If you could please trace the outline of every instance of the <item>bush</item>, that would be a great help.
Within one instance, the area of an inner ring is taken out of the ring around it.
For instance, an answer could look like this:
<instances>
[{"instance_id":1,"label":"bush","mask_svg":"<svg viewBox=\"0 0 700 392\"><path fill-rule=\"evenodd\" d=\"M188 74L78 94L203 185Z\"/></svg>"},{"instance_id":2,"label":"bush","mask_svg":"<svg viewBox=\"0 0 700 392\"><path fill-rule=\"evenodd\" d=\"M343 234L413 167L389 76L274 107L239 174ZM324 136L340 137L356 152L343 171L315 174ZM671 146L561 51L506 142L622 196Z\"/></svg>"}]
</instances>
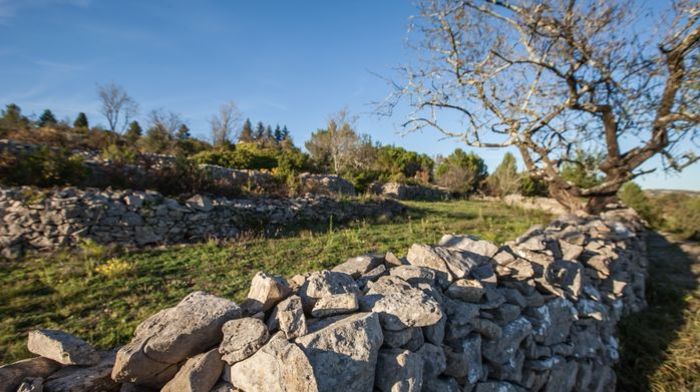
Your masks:
<instances>
[{"instance_id":1,"label":"bush","mask_svg":"<svg viewBox=\"0 0 700 392\"><path fill-rule=\"evenodd\" d=\"M5 185L32 185L42 187L69 185L78 185L89 173L88 168L84 165L82 157L72 154L64 149L54 149L47 147L41 147L29 153L16 156L7 153L0 156L0 181Z\"/></svg>"},{"instance_id":2,"label":"bush","mask_svg":"<svg viewBox=\"0 0 700 392\"><path fill-rule=\"evenodd\" d=\"M532 177L526 173L522 173L520 181L520 192L523 196L532 197L544 197L548 196L547 184L543 181Z\"/></svg>"},{"instance_id":3,"label":"bush","mask_svg":"<svg viewBox=\"0 0 700 392\"><path fill-rule=\"evenodd\" d=\"M627 182L620 190L618 194L621 201L629 207L633 208L638 214L650 224L655 227L659 227L662 223L660 212L652 202L645 194L639 185L633 182Z\"/></svg>"},{"instance_id":4,"label":"bush","mask_svg":"<svg viewBox=\"0 0 700 392\"><path fill-rule=\"evenodd\" d=\"M465 194L469 194L475 192L480 184L484 181L487 175L487 168L483 160L477 155L471 152L467 153L460 149L456 149L453 153L442 161L438 166L436 170L437 183L454 193Z\"/></svg>"}]
</instances>

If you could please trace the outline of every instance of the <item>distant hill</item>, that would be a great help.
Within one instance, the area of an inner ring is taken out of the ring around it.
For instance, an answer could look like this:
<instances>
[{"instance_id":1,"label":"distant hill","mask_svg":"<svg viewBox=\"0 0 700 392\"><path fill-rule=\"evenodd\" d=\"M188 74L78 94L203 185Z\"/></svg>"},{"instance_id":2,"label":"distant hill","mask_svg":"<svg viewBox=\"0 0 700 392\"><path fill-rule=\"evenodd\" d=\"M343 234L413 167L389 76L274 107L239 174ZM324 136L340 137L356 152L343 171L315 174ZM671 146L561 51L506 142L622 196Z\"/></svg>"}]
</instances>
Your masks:
<instances>
[{"instance_id":1,"label":"distant hill","mask_svg":"<svg viewBox=\"0 0 700 392\"><path fill-rule=\"evenodd\" d=\"M700 196L700 191L685 190L665 189L645 189L644 192L652 196L659 196L671 194L682 194L690 196L696 197Z\"/></svg>"}]
</instances>

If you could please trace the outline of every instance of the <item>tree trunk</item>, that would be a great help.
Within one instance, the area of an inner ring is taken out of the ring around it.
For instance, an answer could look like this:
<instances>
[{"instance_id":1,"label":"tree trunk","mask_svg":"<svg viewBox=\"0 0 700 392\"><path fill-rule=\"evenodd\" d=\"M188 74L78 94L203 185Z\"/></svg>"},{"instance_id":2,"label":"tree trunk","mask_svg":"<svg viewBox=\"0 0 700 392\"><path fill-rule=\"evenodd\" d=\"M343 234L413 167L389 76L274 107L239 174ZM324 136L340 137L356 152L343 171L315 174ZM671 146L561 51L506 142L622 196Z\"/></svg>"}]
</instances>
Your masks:
<instances>
[{"instance_id":1,"label":"tree trunk","mask_svg":"<svg viewBox=\"0 0 700 392\"><path fill-rule=\"evenodd\" d=\"M563 187L554 182L551 182L548 187L549 195L556 200L571 212L586 211L585 204L577 195L576 197L570 190Z\"/></svg>"}]
</instances>

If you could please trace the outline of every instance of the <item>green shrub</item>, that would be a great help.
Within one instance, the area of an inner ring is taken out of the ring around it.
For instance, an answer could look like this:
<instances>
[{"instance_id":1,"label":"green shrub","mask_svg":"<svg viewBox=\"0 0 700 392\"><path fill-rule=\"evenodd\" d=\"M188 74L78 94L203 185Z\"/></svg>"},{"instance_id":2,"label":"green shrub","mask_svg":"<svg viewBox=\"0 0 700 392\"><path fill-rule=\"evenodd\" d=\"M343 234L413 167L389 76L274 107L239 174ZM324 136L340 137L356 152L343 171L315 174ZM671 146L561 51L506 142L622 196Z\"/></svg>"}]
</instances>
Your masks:
<instances>
[{"instance_id":1,"label":"green shrub","mask_svg":"<svg viewBox=\"0 0 700 392\"><path fill-rule=\"evenodd\" d=\"M548 196L547 186L545 182L541 180L532 177L526 173L522 173L520 181L520 193L524 196L533 197L537 197L539 196L544 197Z\"/></svg>"},{"instance_id":2,"label":"green shrub","mask_svg":"<svg viewBox=\"0 0 700 392\"><path fill-rule=\"evenodd\" d=\"M456 149L451 155L442 160L436 170L437 183L453 192L463 194L467 194L475 192L480 184L486 179L487 173L487 168L483 160L477 155L472 152L466 153L460 149Z\"/></svg>"},{"instance_id":3,"label":"green shrub","mask_svg":"<svg viewBox=\"0 0 700 392\"><path fill-rule=\"evenodd\" d=\"M42 187L69 185L79 184L88 174L88 169L84 164L82 157L75 155L64 149L53 149L46 147L41 147L29 153L17 156L5 153L0 158L0 182L6 185L32 185Z\"/></svg>"}]
</instances>

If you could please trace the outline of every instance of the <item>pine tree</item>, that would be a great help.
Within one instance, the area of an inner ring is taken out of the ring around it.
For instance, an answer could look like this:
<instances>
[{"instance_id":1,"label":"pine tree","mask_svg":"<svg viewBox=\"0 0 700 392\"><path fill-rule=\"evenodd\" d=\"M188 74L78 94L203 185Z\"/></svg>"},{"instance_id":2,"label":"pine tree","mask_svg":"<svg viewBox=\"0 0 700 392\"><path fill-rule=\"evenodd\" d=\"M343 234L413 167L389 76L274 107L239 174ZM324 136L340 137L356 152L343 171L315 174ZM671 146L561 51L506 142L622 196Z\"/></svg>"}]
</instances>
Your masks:
<instances>
[{"instance_id":1,"label":"pine tree","mask_svg":"<svg viewBox=\"0 0 700 392\"><path fill-rule=\"evenodd\" d=\"M274 138L277 143L281 142L283 139L282 131L279 125L280 124L276 125L274 132Z\"/></svg>"},{"instance_id":2,"label":"pine tree","mask_svg":"<svg viewBox=\"0 0 700 392\"><path fill-rule=\"evenodd\" d=\"M74 128L81 129L88 129L89 127L89 123L86 115L84 112L80 112L77 116L73 124Z\"/></svg>"},{"instance_id":3,"label":"pine tree","mask_svg":"<svg viewBox=\"0 0 700 392\"><path fill-rule=\"evenodd\" d=\"M140 125L137 121L132 121L129 125L128 129L125 134L125 138L131 143L135 143L142 136L143 132L143 131Z\"/></svg>"},{"instance_id":4,"label":"pine tree","mask_svg":"<svg viewBox=\"0 0 700 392\"><path fill-rule=\"evenodd\" d=\"M254 135L254 140L259 141L263 139L264 138L265 130L264 124L262 122L258 122L256 126L256 129Z\"/></svg>"},{"instance_id":5,"label":"pine tree","mask_svg":"<svg viewBox=\"0 0 700 392\"><path fill-rule=\"evenodd\" d=\"M241 132L238 139L239 142L252 142L253 140L253 135L252 124L250 120L251 119L246 119L246 120L243 125Z\"/></svg>"},{"instance_id":6,"label":"pine tree","mask_svg":"<svg viewBox=\"0 0 700 392\"><path fill-rule=\"evenodd\" d=\"M180 140L185 140L190 138L191 137L189 128L188 128L186 124L181 124L176 133L176 138Z\"/></svg>"},{"instance_id":7,"label":"pine tree","mask_svg":"<svg viewBox=\"0 0 700 392\"><path fill-rule=\"evenodd\" d=\"M265 129L265 131L264 140L269 142L273 140L274 136L273 135L273 131L271 126L269 125L267 125Z\"/></svg>"},{"instance_id":8,"label":"pine tree","mask_svg":"<svg viewBox=\"0 0 700 392\"><path fill-rule=\"evenodd\" d=\"M51 110L47 109L46 109L39 118L37 125L40 127L44 127L54 125L58 122L57 121Z\"/></svg>"},{"instance_id":9,"label":"pine tree","mask_svg":"<svg viewBox=\"0 0 700 392\"><path fill-rule=\"evenodd\" d=\"M286 125L284 125L282 131L282 140L286 140L289 139L290 135L290 132L288 130Z\"/></svg>"}]
</instances>

